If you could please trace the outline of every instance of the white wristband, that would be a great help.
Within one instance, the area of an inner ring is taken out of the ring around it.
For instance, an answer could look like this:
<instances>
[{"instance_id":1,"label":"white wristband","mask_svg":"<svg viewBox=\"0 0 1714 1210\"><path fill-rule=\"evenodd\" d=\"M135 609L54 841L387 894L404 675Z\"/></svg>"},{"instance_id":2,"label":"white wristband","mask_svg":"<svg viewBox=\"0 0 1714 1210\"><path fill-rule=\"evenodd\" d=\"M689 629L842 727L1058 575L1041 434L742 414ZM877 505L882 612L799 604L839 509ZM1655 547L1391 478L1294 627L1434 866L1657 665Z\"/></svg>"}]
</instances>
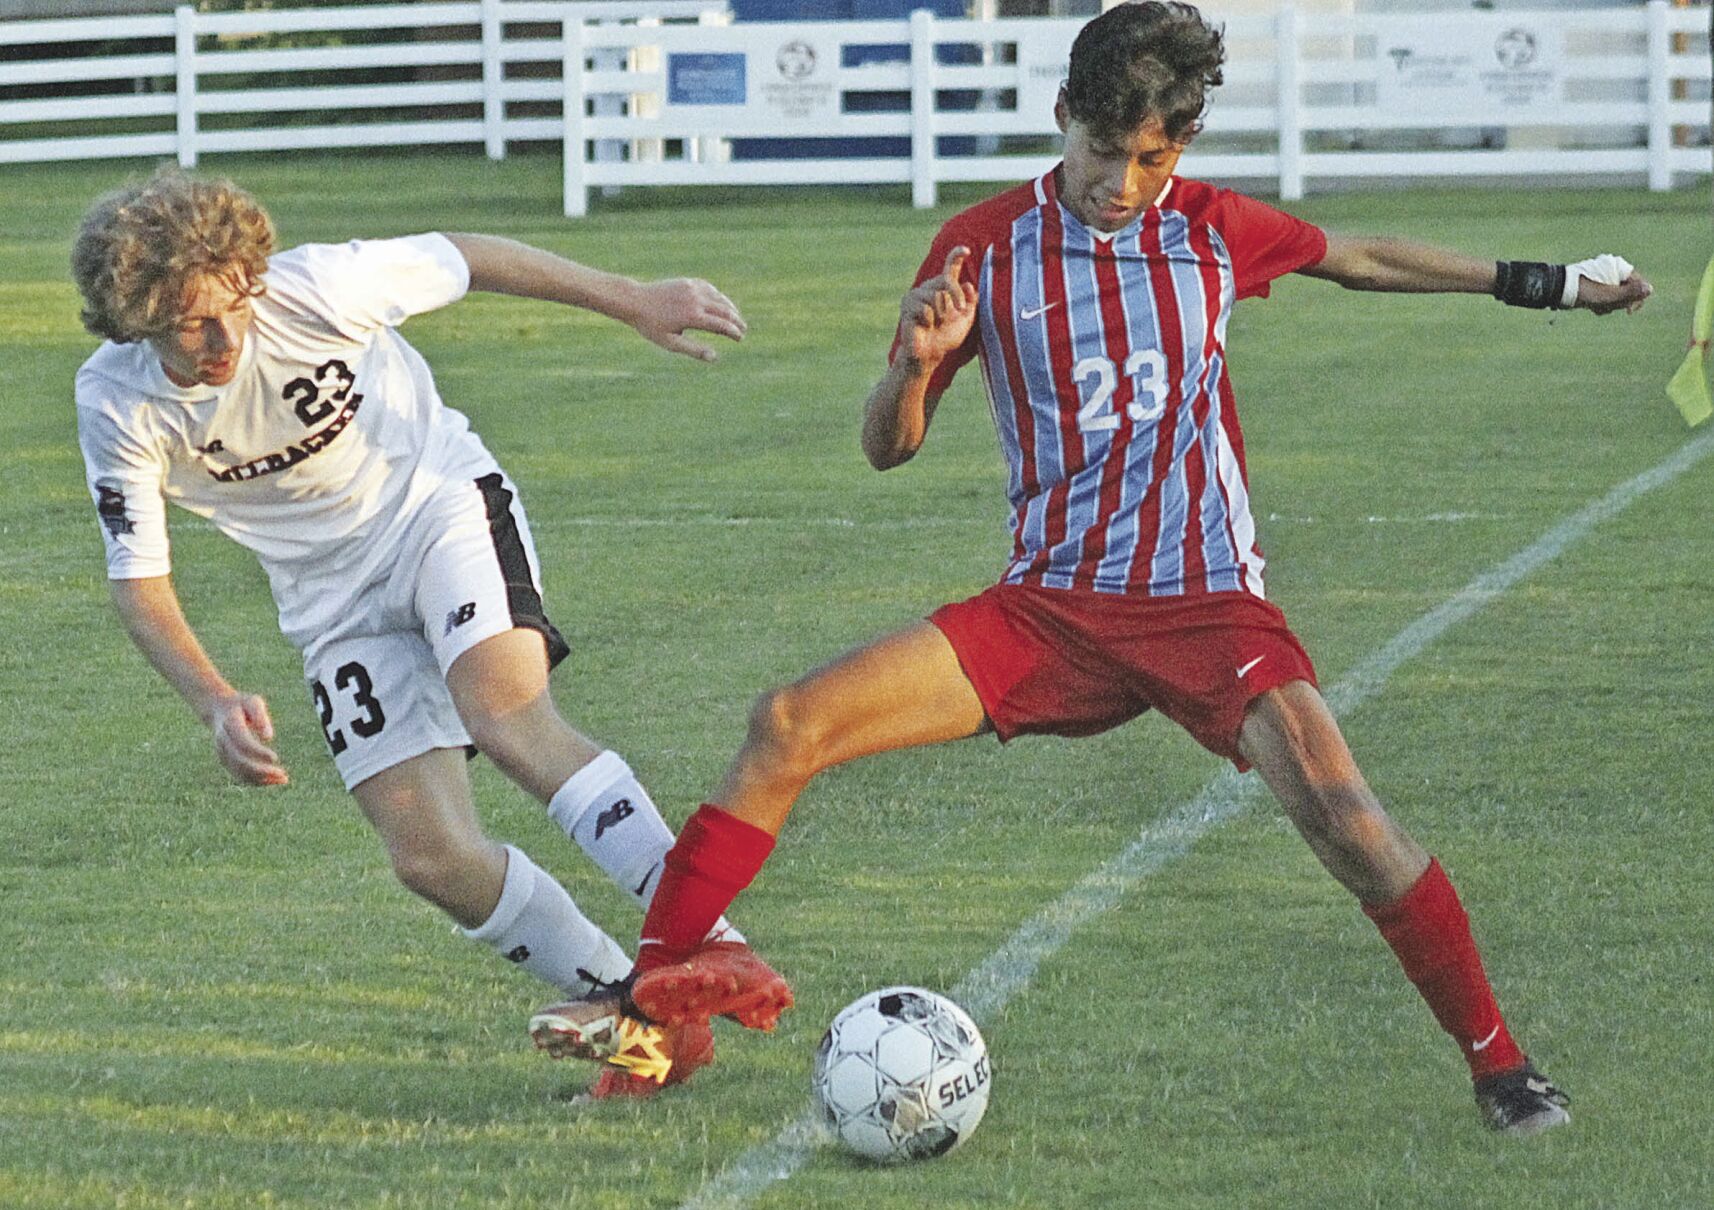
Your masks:
<instances>
[{"instance_id":1,"label":"white wristband","mask_svg":"<svg viewBox=\"0 0 1714 1210\"><path fill-rule=\"evenodd\" d=\"M1560 303L1560 309L1569 309L1575 306L1578 297L1580 277L1603 284L1619 285L1632 274L1634 267L1621 257L1611 254L1604 254L1567 265L1565 285Z\"/></svg>"}]
</instances>

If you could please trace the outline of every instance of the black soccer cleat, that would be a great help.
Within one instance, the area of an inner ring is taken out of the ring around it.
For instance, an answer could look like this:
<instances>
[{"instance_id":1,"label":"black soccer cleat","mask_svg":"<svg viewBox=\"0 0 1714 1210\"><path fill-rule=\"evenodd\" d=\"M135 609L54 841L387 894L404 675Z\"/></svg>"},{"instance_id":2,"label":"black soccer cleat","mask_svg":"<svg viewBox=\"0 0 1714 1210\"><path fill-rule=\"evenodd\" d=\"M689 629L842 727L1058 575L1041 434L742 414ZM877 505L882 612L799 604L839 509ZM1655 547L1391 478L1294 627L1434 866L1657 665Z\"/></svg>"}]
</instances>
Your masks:
<instances>
[{"instance_id":1,"label":"black soccer cleat","mask_svg":"<svg viewBox=\"0 0 1714 1210\"><path fill-rule=\"evenodd\" d=\"M1475 1085L1475 1096L1486 1125L1495 1131L1519 1137L1527 1137L1571 1121L1568 1111L1569 1097L1542 1074L1526 1059L1523 1066L1514 1071L1478 1080Z\"/></svg>"}]
</instances>

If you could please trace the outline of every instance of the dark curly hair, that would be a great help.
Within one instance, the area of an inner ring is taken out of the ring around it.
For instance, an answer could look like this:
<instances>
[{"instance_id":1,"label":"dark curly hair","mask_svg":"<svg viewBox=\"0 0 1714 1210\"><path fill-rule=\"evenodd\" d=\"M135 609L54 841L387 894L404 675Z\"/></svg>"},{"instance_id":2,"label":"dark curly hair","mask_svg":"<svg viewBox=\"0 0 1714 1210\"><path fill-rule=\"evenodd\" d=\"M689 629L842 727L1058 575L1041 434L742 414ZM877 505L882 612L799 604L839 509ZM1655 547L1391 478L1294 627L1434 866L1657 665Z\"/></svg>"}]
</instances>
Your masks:
<instances>
[{"instance_id":1,"label":"dark curly hair","mask_svg":"<svg viewBox=\"0 0 1714 1210\"><path fill-rule=\"evenodd\" d=\"M201 274L236 275L254 296L262 293L261 278L274 245L274 224L251 195L227 180L194 178L168 165L143 182L135 182L97 199L83 219L72 248L71 269L84 303L80 316L87 331L118 343L133 343L169 330L177 323L188 283Z\"/></svg>"},{"instance_id":2,"label":"dark curly hair","mask_svg":"<svg viewBox=\"0 0 1714 1210\"><path fill-rule=\"evenodd\" d=\"M1168 138L1182 145L1200 132L1209 89L1222 83L1223 30L1208 23L1193 4L1144 0L1114 7L1082 27L1073 45L1064 93L1069 115L1103 139L1122 139L1151 119L1159 119Z\"/></svg>"}]
</instances>

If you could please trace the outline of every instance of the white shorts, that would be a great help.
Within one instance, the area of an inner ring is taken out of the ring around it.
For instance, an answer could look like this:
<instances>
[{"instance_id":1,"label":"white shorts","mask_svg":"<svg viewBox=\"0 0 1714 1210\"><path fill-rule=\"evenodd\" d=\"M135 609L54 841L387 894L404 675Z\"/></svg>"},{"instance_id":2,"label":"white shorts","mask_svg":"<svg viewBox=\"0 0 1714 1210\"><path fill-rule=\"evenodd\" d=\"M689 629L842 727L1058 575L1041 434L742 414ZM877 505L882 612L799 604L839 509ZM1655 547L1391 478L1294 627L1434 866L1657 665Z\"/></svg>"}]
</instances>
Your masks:
<instances>
[{"instance_id":1,"label":"white shorts","mask_svg":"<svg viewBox=\"0 0 1714 1210\"><path fill-rule=\"evenodd\" d=\"M392 766L434 748L461 748L471 744L446 686L445 673L457 658L480 641L522 626L543 633L551 667L568 654L568 646L543 613L538 560L514 485L497 470L474 481L447 481L411 519L386 577L356 587L337 614L342 621L303 648L305 674L330 752L347 789Z\"/></svg>"}]
</instances>

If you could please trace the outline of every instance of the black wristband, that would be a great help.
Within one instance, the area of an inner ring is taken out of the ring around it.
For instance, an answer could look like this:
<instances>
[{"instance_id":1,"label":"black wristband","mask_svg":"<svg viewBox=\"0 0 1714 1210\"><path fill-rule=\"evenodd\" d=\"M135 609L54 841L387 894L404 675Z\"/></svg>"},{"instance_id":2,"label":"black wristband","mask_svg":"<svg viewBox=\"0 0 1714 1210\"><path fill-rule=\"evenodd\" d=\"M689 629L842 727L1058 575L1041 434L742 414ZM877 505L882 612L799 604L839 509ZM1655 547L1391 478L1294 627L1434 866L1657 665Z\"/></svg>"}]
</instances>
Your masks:
<instances>
[{"instance_id":1,"label":"black wristband","mask_svg":"<svg viewBox=\"0 0 1714 1210\"><path fill-rule=\"evenodd\" d=\"M1565 286L1567 269L1565 265L1553 265L1541 262L1498 261L1493 296L1507 305L1539 309L1560 308Z\"/></svg>"}]
</instances>

